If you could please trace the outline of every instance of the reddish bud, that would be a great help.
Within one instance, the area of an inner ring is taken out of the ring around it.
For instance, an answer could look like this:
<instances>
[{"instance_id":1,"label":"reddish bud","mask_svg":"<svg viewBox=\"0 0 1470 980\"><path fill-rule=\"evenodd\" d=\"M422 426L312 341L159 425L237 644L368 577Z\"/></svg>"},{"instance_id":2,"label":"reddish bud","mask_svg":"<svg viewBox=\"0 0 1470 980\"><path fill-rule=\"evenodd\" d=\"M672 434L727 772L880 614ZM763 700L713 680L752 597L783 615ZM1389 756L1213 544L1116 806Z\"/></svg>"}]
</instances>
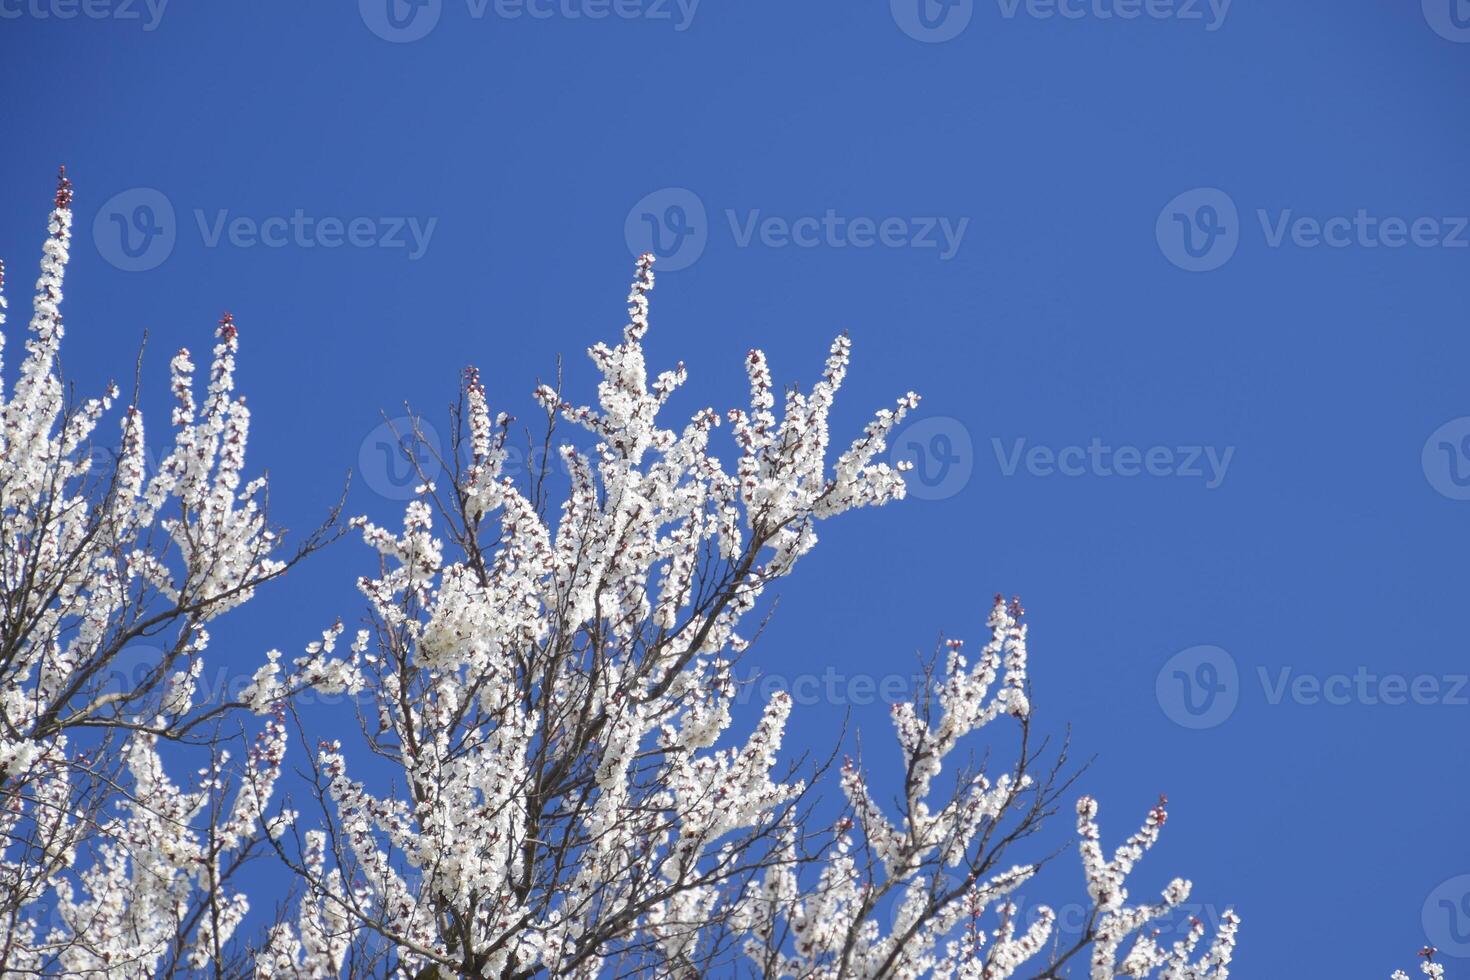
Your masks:
<instances>
[{"instance_id":1,"label":"reddish bud","mask_svg":"<svg viewBox=\"0 0 1470 980\"><path fill-rule=\"evenodd\" d=\"M59 168L57 187L55 198L55 207L60 210L68 210L73 198L73 184L66 175L66 169L64 165Z\"/></svg>"}]
</instances>

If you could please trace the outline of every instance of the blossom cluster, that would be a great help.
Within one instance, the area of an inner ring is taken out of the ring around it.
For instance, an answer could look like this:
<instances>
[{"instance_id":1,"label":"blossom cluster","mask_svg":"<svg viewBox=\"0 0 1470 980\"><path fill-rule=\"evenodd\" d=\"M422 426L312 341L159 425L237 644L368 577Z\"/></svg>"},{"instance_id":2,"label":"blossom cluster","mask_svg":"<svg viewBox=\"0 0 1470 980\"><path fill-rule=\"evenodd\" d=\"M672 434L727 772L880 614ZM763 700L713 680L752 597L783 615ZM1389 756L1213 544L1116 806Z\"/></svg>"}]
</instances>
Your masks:
<instances>
[{"instance_id":1,"label":"blossom cluster","mask_svg":"<svg viewBox=\"0 0 1470 980\"><path fill-rule=\"evenodd\" d=\"M722 416L704 408L678 432L658 426L657 411L688 376L681 365L650 380L643 350L653 278L651 256L639 261L621 343L588 352L603 375L595 407L574 405L548 386L535 393L547 411L591 432L598 442L590 453L562 447L572 485L554 526L503 470L508 417L492 414L475 372L466 375L468 465L446 504L428 484L407 508L401 532L356 520L385 571L360 583L378 628L374 643L361 637L354 660L323 664L343 684L368 687L376 699L381 746L403 766L407 798L379 799L351 779L339 744L325 745L317 763L364 894L343 901L397 946L404 961L495 974L534 966L559 975L594 975L608 937L621 938L630 923L667 957L685 956L692 922L726 899L708 865L740 860L728 840L763 828L801 793L803 784L772 777L792 702L778 693L743 746L713 749L732 723L728 653L745 646L737 624L815 542L817 521L903 496L902 474L881 459L886 436L918 401L910 394L879 415L828 471L827 417L848 365L849 341L834 341L821 379L809 394L790 391L778 422L770 370L759 351L747 359L752 406L728 413L740 456L729 473L710 445ZM454 561L436 530L436 515L464 547Z\"/></svg>"},{"instance_id":2,"label":"blossom cluster","mask_svg":"<svg viewBox=\"0 0 1470 980\"><path fill-rule=\"evenodd\" d=\"M149 976L161 968L214 964L249 906L244 896L226 886L227 871L259 832L285 747L283 715L270 717L242 770L218 744L187 787L166 774L159 743L180 740L212 715L196 695L211 623L285 569L263 511L264 481L242 477L251 415L233 389L238 330L228 313L220 322L201 401L195 403L194 360L186 349L172 358L173 442L149 473L142 411L131 405L122 414L113 451L98 428L118 397L117 386L76 406L70 402L59 372L63 284L71 246L72 186L63 169L50 217L24 350L13 391L0 390L0 841L0 955L6 975ZM168 643L137 674L122 676L119 659L130 642ZM5 320L4 275L0 266L0 329Z\"/></svg>"},{"instance_id":3,"label":"blossom cluster","mask_svg":"<svg viewBox=\"0 0 1470 980\"><path fill-rule=\"evenodd\" d=\"M794 854L771 872L743 911L747 954L774 975L810 978L1006 978L1040 958L1054 939L1055 912L1036 904L1031 923L1021 930L1014 894L1040 870L1036 863L1004 865L1002 850L991 843L1008 824L1023 831L1030 827L1028 809L1047 793L1021 765L991 781L983 772L962 773L953 792L933 800L932 784L961 739L1002 718L1028 721L1026 631L1019 602L997 596L990 617L991 639L971 665L957 640L946 644L945 670L924 701L896 704L893 711L905 776L896 821L873 800L861 769L849 762L841 780L861 836L845 832L823 864L815 888L802 889ZM1205 929L1194 922L1185 939L1163 950L1144 927L1165 920L1189 897L1190 883L1175 879L1155 904L1128 905L1125 882L1135 864L1156 840L1167 816L1162 799L1141 828L1106 859L1101 849L1096 800L1085 796L1077 803L1080 855L1092 905L1087 928L1075 948L1090 946L1092 980L1156 976L1165 980L1225 980L1239 920L1227 911L1210 949L1198 960L1193 955ZM897 908L886 928L878 909L888 894ZM785 931L793 938L788 951L770 940ZM1118 950L1129 937L1135 938L1131 951L1119 962ZM984 916L993 909L995 923L987 928Z\"/></svg>"},{"instance_id":4,"label":"blossom cluster","mask_svg":"<svg viewBox=\"0 0 1470 980\"><path fill-rule=\"evenodd\" d=\"M1018 929L1011 894L1035 876L1036 864L999 864L998 825L1017 814L1032 830L1045 792L1025 763L995 777L969 772L940 800L935 781L963 741L1004 718L1026 726L1030 713L1026 634L1019 602L998 599L990 613L991 640L972 660L958 640L946 644L941 673L917 701L894 706L892 719L904 760L901 807L892 815L873 798L859 764L849 761L839 779L850 812L811 854L808 847L824 833L806 818L807 780L777 772L792 699L778 691L743 739L732 732L736 687L730 667L748 644L739 624L815 544L820 520L904 497L903 472L883 461L889 435L919 400L912 392L878 413L848 449L831 453L828 417L849 365L850 341L839 336L810 392L787 387L779 417L771 366L758 350L746 357L750 406L723 413L701 408L680 430L661 427L658 413L688 377L684 365L652 376L644 359L654 275L648 255L637 262L621 343L588 351L602 377L595 405L578 405L547 384L535 392L549 416L588 430L592 449L560 448L571 483L554 524L531 489L503 474L510 417L492 412L476 371L467 372L464 393L465 464L446 489L425 482L398 530L355 520L382 571L360 581L375 629L360 635L351 660L323 662L320 672L368 693L377 719L370 746L401 768L402 793L381 795L351 776L351 752L335 739L319 750L319 793L342 851L337 868L301 856L312 904L297 934L284 925L277 935L302 952L276 962L310 976L305 938L346 928L378 937L407 967L446 975L596 977L621 968L692 978L735 956L769 977L1007 977L1046 948L1054 914ZM1223 980L1235 939L1233 915L1198 960L1199 931L1169 950L1156 947L1143 928L1175 911L1190 887L1176 880L1157 904L1129 905L1123 880L1163 825L1162 804L1109 861L1102 858L1090 799L1079 809L1084 867L1097 911L1087 936L1094 977L1155 974L1175 980ZM737 454L730 470L715 453L713 435L728 420ZM879 922L890 904L899 911L890 929Z\"/></svg>"},{"instance_id":5,"label":"blossom cluster","mask_svg":"<svg viewBox=\"0 0 1470 980\"><path fill-rule=\"evenodd\" d=\"M839 336L810 392L786 387L779 415L772 367L758 350L745 358L750 404L724 413L703 407L678 428L662 428L658 415L688 376L683 365L651 376L645 358L654 260L638 260L621 341L588 351L601 376L594 404L579 405L548 384L534 392L551 428L565 421L590 433L592 448L560 447L571 487L554 508L534 478L520 484L506 472L511 417L493 412L477 372L465 374L456 467L444 488L426 480L396 529L354 520L378 567L357 581L371 615L347 640L339 620L289 663L270 650L235 703L202 705L197 690L212 621L289 568L263 512L264 481L243 478L250 415L233 390L239 328L222 317L201 397L187 350L171 359L173 444L150 473L138 407L123 412L115 463L95 472L94 435L118 391L70 407L57 369L72 190L62 174L14 392L0 391L0 938L0 976L328 978L347 975L590 978L629 975L695 978L726 970L774 978L994 980L1020 975L1227 980L1240 919L1226 911L1212 935L1195 919L1162 941L1193 889L1178 877L1148 901L1131 898L1130 878L1167 823L1164 797L1109 855L1092 796L1073 801L1087 912L1079 934L1062 933L1053 907L1022 901L1046 863L1023 848L1073 785L1033 749L1027 627L1019 600L995 597L983 648L946 640L913 698L891 709L900 763L896 776L874 783L861 760L847 759L837 777L842 814L818 818L811 784L783 753L793 698L777 690L747 727L737 724L735 661L746 653L763 596L815 546L819 521L904 497L903 469L883 462L889 436L919 401L911 392L878 413L844 451L831 451L828 421L852 351ZM307 783L321 810L316 825L275 799L281 780L292 698L306 689L362 694L363 740L319 740ZM298 878L291 911L248 936L252 903L233 883L242 863L268 849ZM112 684L108 674L129 641L168 634L168 646L142 676ZM199 731L229 715L259 725L243 759ZM978 738L1017 743L1015 760L997 773L959 760ZM208 752L186 781L166 771L190 747ZM395 778L370 785L366 753L387 761ZM729 423L734 464L716 454L716 430ZM1443 969L1425 949L1422 974L1442 980Z\"/></svg>"}]
</instances>

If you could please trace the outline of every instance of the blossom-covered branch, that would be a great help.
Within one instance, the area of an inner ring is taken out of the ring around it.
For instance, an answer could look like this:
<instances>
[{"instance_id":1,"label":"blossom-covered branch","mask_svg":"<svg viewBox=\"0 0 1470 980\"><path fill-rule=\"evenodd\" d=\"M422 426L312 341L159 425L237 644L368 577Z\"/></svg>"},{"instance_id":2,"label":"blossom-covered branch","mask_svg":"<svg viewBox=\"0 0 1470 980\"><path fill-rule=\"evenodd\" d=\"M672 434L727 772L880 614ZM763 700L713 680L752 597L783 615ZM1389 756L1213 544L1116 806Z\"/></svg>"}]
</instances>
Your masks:
<instances>
[{"instance_id":1,"label":"blossom-covered branch","mask_svg":"<svg viewBox=\"0 0 1470 980\"><path fill-rule=\"evenodd\" d=\"M748 732L735 731L733 663L750 640L741 622L816 543L819 521L904 496L903 474L883 461L889 434L919 400L909 393L881 412L844 452L829 452L829 413L849 367L850 341L839 336L813 389L787 388L779 417L772 370L759 350L746 357L751 404L723 415L702 408L679 430L660 427L659 411L688 377L682 365L652 377L645 361L653 258L638 260L622 342L588 351L602 377L595 405L578 405L547 384L535 392L549 417L589 431L592 449L559 448L570 487L553 522L538 478L523 490L505 470L510 417L493 414L476 372L466 374L448 487L425 481L398 531L357 520L382 569L359 582L372 614L346 656L319 665L337 684L366 690L365 746L397 767L402 793L382 795L355 778L354 749L337 738L321 744L315 770L323 827L280 851L307 883L299 924L277 927L267 974L320 977L342 968L349 943L372 933L408 971L425 976L701 976L734 962L767 977L1002 977L1039 958L1050 936L1051 913L1018 930L1011 896L1038 868L1007 857L1047 817L1070 782L1058 765L1036 777L1020 604L998 601L990 615L991 641L971 663L958 641L946 647L942 675L892 717L905 761L898 813L879 806L856 762L841 771L849 813L833 828L813 821L808 782L781 755L792 699L777 692ZM1163 824L1163 804L1110 861L1102 858L1090 799L1078 808L1093 913L1075 950L1055 952L1055 968L1086 947L1092 974L1223 980L1235 936L1233 915L1201 955L1198 931L1166 951L1140 931L1184 902L1189 883L1176 880L1154 904L1131 905L1122 881ZM947 799L936 800L935 779L964 739L1005 718L1023 733L1018 762L1001 776L966 771ZM724 419L734 431L733 471L716 455L713 436ZM880 929L883 908L899 908L892 929Z\"/></svg>"},{"instance_id":2,"label":"blossom-covered branch","mask_svg":"<svg viewBox=\"0 0 1470 980\"><path fill-rule=\"evenodd\" d=\"M259 840L261 818L278 776L285 732L281 715L266 723L244 766L231 766L220 726L232 704L207 702L199 690L211 623L324 543L330 522L285 558L265 515L266 481L243 477L250 415L233 386L239 331L228 313L220 321L201 402L196 404L193 357L183 349L172 359L173 442L150 473L141 409L131 404L120 414L115 448L97 434L119 393L116 386L78 406L70 403L57 366L64 327L60 307L72 225L72 185L62 171L49 223L25 349L13 391L0 391L0 843L0 957L6 975L150 976L162 966L218 964L248 903L226 883ZM193 787L181 788L164 772L160 741L208 745L203 770ZM3 272L0 267L0 328L4 322ZM134 656L145 640L150 654Z\"/></svg>"},{"instance_id":3,"label":"blossom-covered branch","mask_svg":"<svg viewBox=\"0 0 1470 980\"><path fill-rule=\"evenodd\" d=\"M288 556L265 518L265 481L243 476L250 414L233 390L239 330L225 314L202 387L187 350L172 358L172 444L150 468L137 405L121 413L116 452L98 454L96 434L119 391L73 406L58 375L62 288L70 241L71 185L62 174L16 385L0 403L0 977L531 978L762 976L823 980L858 978L1227 980L1240 920L1227 910L1211 928L1183 914L1193 885L1176 877L1156 894L1134 898L1131 878L1169 818L1162 796L1133 834L1108 851L1094 797L1071 798L1078 774L1034 737L1027 627L1020 601L997 596L988 613L989 640L973 655L959 639L944 642L910 698L891 707L900 766L874 778L860 757L842 762L823 810L826 763L785 749L793 698L777 691L754 718L737 723L736 660L748 653L764 597L815 546L820 521L904 497L902 469L883 462L889 436L919 401L911 392L879 412L843 452L831 450L828 418L848 370L850 341L837 337L811 390L786 389L779 412L773 370L759 350L746 357L749 405L723 414L704 407L675 429L658 417L688 375L682 365L652 376L645 361L653 258L638 260L621 341L588 352L601 376L594 404L576 404L556 384L537 388L549 448L561 423L585 430L590 447L559 446L569 486L558 508L549 504L545 467L521 485L509 473L511 417L493 412L477 372L466 373L444 486L426 480L396 529L354 520L378 565L358 582L370 610L365 627L349 633L339 619L293 659L270 650L235 701L200 691L210 624L329 540L331 520ZM304 817L279 800L289 726L314 734L292 703L306 689L359 696L363 739L324 738L300 765L319 812ZM250 930L240 868L268 851L296 876L291 912ZM1081 862L1080 919L1029 899L1051 858L1075 844ZM1034 849L1063 807L1075 811L1075 839ZM130 675L120 669L138 639L160 646ZM714 446L728 422L735 454L729 466ZM1422 975L1442 980L1443 968L1425 948ZM168 772L192 755L190 779ZM228 725L248 747L231 753Z\"/></svg>"}]
</instances>

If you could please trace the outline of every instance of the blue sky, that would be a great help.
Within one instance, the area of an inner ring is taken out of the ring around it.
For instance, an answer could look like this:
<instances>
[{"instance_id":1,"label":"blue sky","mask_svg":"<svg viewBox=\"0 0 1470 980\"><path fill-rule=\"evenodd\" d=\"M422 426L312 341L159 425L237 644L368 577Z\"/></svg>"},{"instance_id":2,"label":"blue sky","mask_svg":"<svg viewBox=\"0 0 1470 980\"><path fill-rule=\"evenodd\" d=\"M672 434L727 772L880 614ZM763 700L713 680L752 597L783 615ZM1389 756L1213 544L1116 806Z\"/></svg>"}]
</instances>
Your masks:
<instances>
[{"instance_id":1,"label":"blue sky","mask_svg":"<svg viewBox=\"0 0 1470 980\"><path fill-rule=\"evenodd\" d=\"M851 331L855 364L836 417L843 435L911 387L926 398L899 450L923 463L915 500L827 524L749 663L818 691L795 718L792 745L827 748L845 719L865 731L864 754L881 767L890 727L867 682L905 676L940 632L980 641L990 594L1021 593L1030 615L1038 724L1098 758L1082 784L1101 798L1104 831L1120 839L1166 791L1173 818L1137 880L1145 888L1187 874L1207 916L1232 903L1243 916L1240 976L1385 977L1429 941L1443 948L1451 977L1470 972L1470 848L1465 841L1470 505L1470 255L1469 6L1462 0L1411 2L1121 0L684 4L671 0L440 0L319 4L0 0L0 94L8 146L0 162L0 245L22 314L57 163L77 181L76 242L67 295L66 371L83 392L126 374L147 329L146 405L161 428L169 353L185 344L203 352L221 310L234 312L244 340L240 382L254 410L253 467L270 469L276 519L303 532L333 503L346 471L357 468L348 509L393 521L402 506L374 427L408 403L442 425L464 364L478 364L495 406L532 418L531 388L566 354L571 389L589 395L595 378L580 351L620 329L633 248L664 250L649 347L655 365L686 361L694 379L679 411L741 403L745 349L765 348L779 382L811 382L835 333ZM373 556L347 541L232 618L213 654L247 671L271 645L291 652L362 607L350 584ZM1076 896L1081 874L1066 857L1053 880Z\"/></svg>"}]
</instances>

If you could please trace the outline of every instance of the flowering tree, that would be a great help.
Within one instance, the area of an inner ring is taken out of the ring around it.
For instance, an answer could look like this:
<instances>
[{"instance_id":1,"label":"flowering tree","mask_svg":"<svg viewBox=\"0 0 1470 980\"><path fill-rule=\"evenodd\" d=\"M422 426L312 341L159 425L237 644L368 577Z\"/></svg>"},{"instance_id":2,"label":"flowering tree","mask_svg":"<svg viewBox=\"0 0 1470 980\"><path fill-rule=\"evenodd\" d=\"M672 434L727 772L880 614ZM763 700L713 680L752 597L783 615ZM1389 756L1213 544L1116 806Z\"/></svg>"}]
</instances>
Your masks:
<instances>
[{"instance_id":1,"label":"flowering tree","mask_svg":"<svg viewBox=\"0 0 1470 980\"><path fill-rule=\"evenodd\" d=\"M356 521L381 568L359 582L372 610L348 657L330 662L333 682L366 691L366 745L398 771L401 794L376 795L354 777L349 748L324 741L313 768L323 824L280 851L306 883L299 923L278 925L258 966L266 976L324 976L346 969L348 946L368 932L395 966L423 977L703 976L720 967L768 977L958 977L1057 976L1076 961L1094 978L1155 975L1176 980L1224 979L1238 921L1227 912L1207 947L1199 922L1164 946L1150 929L1185 902L1191 885L1175 879L1155 901L1131 902L1125 878L1165 824L1163 801L1111 856L1104 854L1094 800L1077 802L1077 827L1090 903L1080 935L1054 938L1049 908L1022 925L1013 895L1039 868L1010 858L1019 842L1037 833L1069 784L1060 761L1042 772L1031 744L1025 632L1019 603L997 600L989 615L990 641L973 659L951 641L925 690L892 711L904 765L895 807L874 800L860 765L848 761L839 777L848 813L833 827L816 826L807 783L780 756L792 699L776 694L750 732L728 744L737 689L730 668L748 642L741 626L768 588L816 544L819 521L904 496L903 474L881 461L888 435L919 399L910 393L875 418L850 447L831 459L827 418L848 366L849 340L838 338L812 391L787 390L779 420L771 372L760 351L747 356L751 406L728 413L737 454L730 472L711 447L721 416L705 408L677 431L659 426L659 409L686 378L682 365L650 379L644 356L653 257L639 259L621 343L588 352L602 375L596 407L576 406L548 385L535 392L548 417L548 445L559 419L590 431L593 449L559 449L571 487L552 523L542 468L521 487L505 471L510 418L493 414L473 370L463 386L446 487L425 481L398 531ZM964 767L941 788L937 777L967 737L1004 721L1020 730L1019 757L999 776ZM277 699L263 676L260 706Z\"/></svg>"},{"instance_id":2,"label":"flowering tree","mask_svg":"<svg viewBox=\"0 0 1470 980\"><path fill-rule=\"evenodd\" d=\"M58 375L62 287L70 240L72 187L62 170L45 244L26 348L13 392L0 392L0 846L0 961L9 975L154 976L187 967L223 969L230 937L249 905L229 881L244 860L261 851L262 813L277 778L286 732L280 716L270 720L248 751L248 765L232 766L221 723L236 704L201 699L199 688L211 622L324 543L327 525L286 558L278 558L279 538L266 524L263 479L241 483L250 413L233 394L237 330L228 314L221 320L202 404L195 404L192 356L182 349L172 360L173 440L153 473L147 473L143 418L135 406L123 413L114 450L92 438L119 391L73 406ZM159 742L189 743L203 759L199 777L184 788L164 773ZM149 644L146 658L133 655L139 643Z\"/></svg>"},{"instance_id":3,"label":"flowering tree","mask_svg":"<svg viewBox=\"0 0 1470 980\"><path fill-rule=\"evenodd\" d=\"M196 406L189 353L173 358L173 443L150 475L137 408L124 412L116 454L98 454L92 435L117 394L71 406L56 371L72 189L62 175L19 377L0 418L0 976L165 977L701 977L718 971L771 978L1227 978L1239 919L1227 911L1213 929L1181 917L1191 884L1176 878L1155 899L1131 899L1127 879L1168 818L1162 797L1134 834L1107 853L1092 797L1074 801L1086 901L1077 928L1064 929L1052 907L1020 903L1047 858L1024 852L1068 798L1074 775L1033 743L1026 626L1019 601L994 600L987 643L972 657L958 640L943 644L914 697L891 711L902 765L880 794L858 760L840 766L841 816L823 820L812 792L829 767L781 757L791 697L776 693L748 733L735 733L736 666L761 597L815 545L818 521L904 496L902 472L881 462L887 437L918 401L906 394L831 460L827 418L848 366L849 342L839 337L812 391L787 390L779 420L771 372L759 351L748 357L750 408L729 412L736 454L732 473L710 447L722 417L703 409L678 431L659 427L658 411L686 377L682 366L649 380L643 356L653 259L640 259L621 343L589 352L602 375L596 407L578 407L543 385L549 446L560 419L591 432L592 450L559 449L571 486L552 519L544 466L519 487L507 470L510 417L492 414L475 373L466 375L445 487L426 480L398 532L355 521L380 563L361 583L371 616L339 657L340 623L288 664L273 650L236 700L200 695L208 624L327 541L331 520L285 559L263 513L264 481L241 482L249 415L232 391L238 332L228 314L220 323L204 399ZM360 696L366 749L396 773L395 788L371 792L341 741L322 742L305 776L320 808L319 824L282 805L266 816L280 777L293 698L309 688ZM293 921L277 921L257 944L239 935L250 904L233 882L243 863L268 850L287 864L301 884ZM1014 760L993 772L958 759L981 732L1015 744ZM240 708L267 716L242 763L231 762L224 723L245 718ZM186 786L165 772L169 743L204 760ZM143 637L161 646L138 672L117 671L128 645ZM1423 974L1444 976L1426 948Z\"/></svg>"}]
</instances>

